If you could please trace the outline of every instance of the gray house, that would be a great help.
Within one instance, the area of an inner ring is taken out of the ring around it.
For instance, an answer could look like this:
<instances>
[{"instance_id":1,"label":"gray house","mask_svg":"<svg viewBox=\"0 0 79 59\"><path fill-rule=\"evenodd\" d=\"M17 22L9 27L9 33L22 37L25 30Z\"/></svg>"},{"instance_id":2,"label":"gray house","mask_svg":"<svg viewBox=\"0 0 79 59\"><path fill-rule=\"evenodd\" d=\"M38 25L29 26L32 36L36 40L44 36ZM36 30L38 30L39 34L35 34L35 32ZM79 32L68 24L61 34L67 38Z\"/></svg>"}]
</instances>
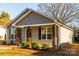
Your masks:
<instances>
[{"instance_id":1,"label":"gray house","mask_svg":"<svg viewBox=\"0 0 79 59\"><path fill-rule=\"evenodd\" d=\"M44 14L38 12L32 9L26 9L20 13L17 17L6 26L7 29L7 33L6 38L8 41L13 40L16 45L17 43L17 45L21 43L23 41L27 41L31 43L31 42L36 41L37 41L41 44L47 43L51 46L58 46L62 43L66 43L67 42L72 43L73 39L72 41L73 37L73 29L57 21L52 19Z\"/></svg>"}]
</instances>

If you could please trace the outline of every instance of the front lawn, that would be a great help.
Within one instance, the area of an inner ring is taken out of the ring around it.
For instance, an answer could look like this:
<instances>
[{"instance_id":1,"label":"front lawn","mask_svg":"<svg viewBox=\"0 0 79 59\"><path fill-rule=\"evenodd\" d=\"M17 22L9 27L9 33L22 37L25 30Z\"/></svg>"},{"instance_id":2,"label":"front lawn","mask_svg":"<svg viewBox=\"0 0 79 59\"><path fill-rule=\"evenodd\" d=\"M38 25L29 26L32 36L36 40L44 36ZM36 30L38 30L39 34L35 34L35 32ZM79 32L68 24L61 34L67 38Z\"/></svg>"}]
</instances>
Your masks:
<instances>
[{"instance_id":1,"label":"front lawn","mask_svg":"<svg viewBox=\"0 0 79 59\"><path fill-rule=\"evenodd\" d=\"M34 53L38 52L36 50L31 50L31 49L21 49L21 48L18 48L14 46L6 46L6 45L4 45L2 46L2 45L0 46L0 56L31 56ZM6 47L7 47L7 50ZM11 47L9 48L9 47ZM5 49L4 48L5 48ZM9 49L8 49L9 48ZM11 48L11 49L10 49Z\"/></svg>"},{"instance_id":2,"label":"front lawn","mask_svg":"<svg viewBox=\"0 0 79 59\"><path fill-rule=\"evenodd\" d=\"M59 55L63 56L64 55L78 55L79 57L79 44L73 44L69 45L72 47L62 50L60 49L57 51L52 51L54 50L50 48L48 51L35 50L31 49L25 49L19 48L15 45L16 46L8 45L9 46L5 45L0 45L0 56L48 56ZM71 51L71 52L68 51L72 50ZM57 53L54 53L55 52Z\"/></svg>"},{"instance_id":3,"label":"front lawn","mask_svg":"<svg viewBox=\"0 0 79 59\"><path fill-rule=\"evenodd\" d=\"M45 56L50 55L48 56L53 55L53 51L52 53L50 48L48 51L35 50L31 49L25 49L19 48L15 46L9 45L0 45L0 56Z\"/></svg>"},{"instance_id":4,"label":"front lawn","mask_svg":"<svg viewBox=\"0 0 79 59\"><path fill-rule=\"evenodd\" d=\"M31 56L32 54L37 52L37 51L26 49L5 49L7 50L4 49L2 50L0 50L0 56Z\"/></svg>"},{"instance_id":5,"label":"front lawn","mask_svg":"<svg viewBox=\"0 0 79 59\"><path fill-rule=\"evenodd\" d=\"M26 49L20 48L15 45L16 46L12 45L0 45L0 56L35 56L48 55L46 54L50 55L50 52L48 51L35 50L31 49Z\"/></svg>"}]
</instances>

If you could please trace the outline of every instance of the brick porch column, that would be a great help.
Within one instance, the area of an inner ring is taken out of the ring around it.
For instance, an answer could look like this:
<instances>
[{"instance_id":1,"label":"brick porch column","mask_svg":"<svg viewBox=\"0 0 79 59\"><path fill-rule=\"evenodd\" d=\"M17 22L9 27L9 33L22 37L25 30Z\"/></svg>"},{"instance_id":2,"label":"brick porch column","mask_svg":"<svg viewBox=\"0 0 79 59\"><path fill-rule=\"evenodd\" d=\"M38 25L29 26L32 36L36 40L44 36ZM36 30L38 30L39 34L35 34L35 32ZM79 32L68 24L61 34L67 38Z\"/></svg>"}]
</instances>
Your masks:
<instances>
[{"instance_id":1,"label":"brick porch column","mask_svg":"<svg viewBox=\"0 0 79 59\"><path fill-rule=\"evenodd\" d=\"M19 45L21 42L21 29L20 28L16 28L16 45Z\"/></svg>"},{"instance_id":2,"label":"brick porch column","mask_svg":"<svg viewBox=\"0 0 79 59\"><path fill-rule=\"evenodd\" d=\"M55 43L56 37L56 26L55 23L52 27L52 44L54 51L56 47Z\"/></svg>"},{"instance_id":3,"label":"brick porch column","mask_svg":"<svg viewBox=\"0 0 79 59\"><path fill-rule=\"evenodd\" d=\"M28 27L27 32L27 43L28 41L31 45L32 41L32 37L31 39L32 33L32 29L31 31L30 27Z\"/></svg>"}]
</instances>

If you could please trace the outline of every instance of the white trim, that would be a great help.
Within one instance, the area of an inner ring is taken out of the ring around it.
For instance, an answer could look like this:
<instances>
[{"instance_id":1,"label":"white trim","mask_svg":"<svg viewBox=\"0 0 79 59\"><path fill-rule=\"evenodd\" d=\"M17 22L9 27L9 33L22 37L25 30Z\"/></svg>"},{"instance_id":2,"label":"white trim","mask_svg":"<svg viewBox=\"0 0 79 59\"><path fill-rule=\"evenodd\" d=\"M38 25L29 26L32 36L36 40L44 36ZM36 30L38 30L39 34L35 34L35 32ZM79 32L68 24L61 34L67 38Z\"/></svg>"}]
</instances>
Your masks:
<instances>
[{"instance_id":1,"label":"white trim","mask_svg":"<svg viewBox=\"0 0 79 59\"><path fill-rule=\"evenodd\" d=\"M15 26L18 27L22 28L25 27L29 27L36 26L40 26L51 25L56 24L54 23L47 23L43 24L35 24L29 25L25 25Z\"/></svg>"}]
</instances>

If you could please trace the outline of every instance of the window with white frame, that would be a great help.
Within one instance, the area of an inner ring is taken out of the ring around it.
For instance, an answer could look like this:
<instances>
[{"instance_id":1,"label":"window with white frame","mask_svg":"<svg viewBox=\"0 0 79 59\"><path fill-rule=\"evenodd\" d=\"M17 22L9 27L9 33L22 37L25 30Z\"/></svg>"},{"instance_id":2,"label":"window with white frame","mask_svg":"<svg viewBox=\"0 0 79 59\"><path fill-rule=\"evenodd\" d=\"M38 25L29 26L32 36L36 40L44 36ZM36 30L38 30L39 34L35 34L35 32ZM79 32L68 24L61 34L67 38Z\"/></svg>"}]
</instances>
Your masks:
<instances>
[{"instance_id":1,"label":"window with white frame","mask_svg":"<svg viewBox=\"0 0 79 59\"><path fill-rule=\"evenodd\" d=\"M46 27L41 27L41 39L46 39Z\"/></svg>"},{"instance_id":2,"label":"window with white frame","mask_svg":"<svg viewBox=\"0 0 79 59\"><path fill-rule=\"evenodd\" d=\"M49 26L45 27L41 27L41 39L51 39L52 37L52 26Z\"/></svg>"},{"instance_id":3,"label":"window with white frame","mask_svg":"<svg viewBox=\"0 0 79 59\"><path fill-rule=\"evenodd\" d=\"M51 39L52 35L52 28L53 27L49 26L47 28L47 39Z\"/></svg>"},{"instance_id":4,"label":"window with white frame","mask_svg":"<svg viewBox=\"0 0 79 59\"><path fill-rule=\"evenodd\" d=\"M11 29L11 39L15 39L15 29Z\"/></svg>"}]
</instances>

